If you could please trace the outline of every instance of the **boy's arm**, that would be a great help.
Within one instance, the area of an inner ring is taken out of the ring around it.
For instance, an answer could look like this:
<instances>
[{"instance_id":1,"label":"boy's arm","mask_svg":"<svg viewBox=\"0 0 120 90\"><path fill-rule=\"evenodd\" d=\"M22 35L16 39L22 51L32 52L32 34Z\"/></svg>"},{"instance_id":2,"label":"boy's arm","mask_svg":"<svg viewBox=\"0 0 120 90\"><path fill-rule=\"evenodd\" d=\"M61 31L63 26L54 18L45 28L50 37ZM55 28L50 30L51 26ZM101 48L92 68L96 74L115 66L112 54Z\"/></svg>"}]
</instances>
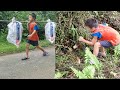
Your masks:
<instances>
[{"instance_id":1,"label":"boy's arm","mask_svg":"<svg viewBox=\"0 0 120 90\"><path fill-rule=\"evenodd\" d=\"M36 30L35 30L31 33L33 34L28 35L29 38L33 36L36 32Z\"/></svg>"},{"instance_id":2,"label":"boy's arm","mask_svg":"<svg viewBox=\"0 0 120 90\"><path fill-rule=\"evenodd\" d=\"M28 35L29 38L33 36L38 30L39 29L37 25L34 27L34 32L33 30L32 34Z\"/></svg>"},{"instance_id":3,"label":"boy's arm","mask_svg":"<svg viewBox=\"0 0 120 90\"><path fill-rule=\"evenodd\" d=\"M94 36L92 40L93 41L90 41L86 40L82 37L79 38L79 41L81 41L89 45L93 46L97 41L97 38L99 37Z\"/></svg>"}]
</instances>

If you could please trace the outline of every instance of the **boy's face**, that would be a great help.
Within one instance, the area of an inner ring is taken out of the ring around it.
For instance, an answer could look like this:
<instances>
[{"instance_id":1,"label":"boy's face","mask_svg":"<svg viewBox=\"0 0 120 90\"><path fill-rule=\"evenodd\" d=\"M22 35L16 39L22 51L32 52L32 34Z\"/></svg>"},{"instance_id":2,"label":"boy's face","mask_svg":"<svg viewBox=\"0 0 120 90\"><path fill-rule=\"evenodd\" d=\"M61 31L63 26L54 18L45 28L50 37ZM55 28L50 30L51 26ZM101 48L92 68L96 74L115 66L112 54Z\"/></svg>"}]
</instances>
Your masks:
<instances>
[{"instance_id":1,"label":"boy's face","mask_svg":"<svg viewBox=\"0 0 120 90\"><path fill-rule=\"evenodd\" d=\"M29 16L29 20L30 22L34 20L32 16L30 14Z\"/></svg>"},{"instance_id":2,"label":"boy's face","mask_svg":"<svg viewBox=\"0 0 120 90\"><path fill-rule=\"evenodd\" d=\"M92 30L87 26L86 25L86 29L90 31Z\"/></svg>"},{"instance_id":3,"label":"boy's face","mask_svg":"<svg viewBox=\"0 0 120 90\"><path fill-rule=\"evenodd\" d=\"M95 30L97 28L92 27L94 28L89 28L87 25L86 28L87 29L91 32Z\"/></svg>"}]
</instances>

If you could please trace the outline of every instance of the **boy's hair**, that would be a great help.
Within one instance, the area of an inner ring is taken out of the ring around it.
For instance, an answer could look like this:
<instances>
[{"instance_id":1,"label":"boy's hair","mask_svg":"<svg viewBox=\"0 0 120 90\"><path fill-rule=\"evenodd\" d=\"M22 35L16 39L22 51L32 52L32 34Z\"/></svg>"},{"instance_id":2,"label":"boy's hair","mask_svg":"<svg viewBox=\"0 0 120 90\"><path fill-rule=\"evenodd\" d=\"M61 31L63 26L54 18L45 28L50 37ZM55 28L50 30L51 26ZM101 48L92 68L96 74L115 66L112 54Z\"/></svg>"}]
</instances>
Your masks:
<instances>
[{"instance_id":1,"label":"boy's hair","mask_svg":"<svg viewBox=\"0 0 120 90\"><path fill-rule=\"evenodd\" d=\"M36 14L34 13L29 14L34 18L35 21L36 18Z\"/></svg>"},{"instance_id":2,"label":"boy's hair","mask_svg":"<svg viewBox=\"0 0 120 90\"><path fill-rule=\"evenodd\" d=\"M85 22L85 25L92 29L93 27L97 28L98 26L98 20L91 18L89 20L88 18Z\"/></svg>"}]
</instances>

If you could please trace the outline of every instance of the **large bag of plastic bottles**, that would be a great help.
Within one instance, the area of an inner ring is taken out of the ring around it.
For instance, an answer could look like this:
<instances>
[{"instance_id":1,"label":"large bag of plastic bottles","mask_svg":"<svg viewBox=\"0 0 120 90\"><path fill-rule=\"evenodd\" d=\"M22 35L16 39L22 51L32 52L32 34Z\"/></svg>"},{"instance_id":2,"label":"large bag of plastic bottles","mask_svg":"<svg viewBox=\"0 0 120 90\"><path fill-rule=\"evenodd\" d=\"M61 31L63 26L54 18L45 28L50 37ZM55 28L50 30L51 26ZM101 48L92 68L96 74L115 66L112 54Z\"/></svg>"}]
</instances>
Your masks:
<instances>
[{"instance_id":1,"label":"large bag of plastic bottles","mask_svg":"<svg viewBox=\"0 0 120 90\"><path fill-rule=\"evenodd\" d=\"M55 41L55 38L56 34L55 33L56 23L51 21L49 18L47 21L47 24L45 26L45 33L46 39L50 41L52 43L56 42Z\"/></svg>"},{"instance_id":2,"label":"large bag of plastic bottles","mask_svg":"<svg viewBox=\"0 0 120 90\"><path fill-rule=\"evenodd\" d=\"M15 20L15 17L13 17L12 19L12 23L11 21L7 26L8 26L8 33L7 38L8 42L13 44L16 45L17 49L20 45L21 39L22 39L22 35L23 27L21 22Z\"/></svg>"}]
</instances>

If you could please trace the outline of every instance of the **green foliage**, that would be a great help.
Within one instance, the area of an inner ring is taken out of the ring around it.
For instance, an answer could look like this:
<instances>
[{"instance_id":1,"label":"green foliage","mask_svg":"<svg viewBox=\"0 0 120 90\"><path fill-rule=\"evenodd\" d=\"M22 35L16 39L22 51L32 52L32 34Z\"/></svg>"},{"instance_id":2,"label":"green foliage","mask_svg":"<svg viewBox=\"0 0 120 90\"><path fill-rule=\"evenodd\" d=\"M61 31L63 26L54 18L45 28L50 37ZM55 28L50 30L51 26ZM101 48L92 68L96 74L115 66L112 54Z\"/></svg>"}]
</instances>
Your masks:
<instances>
[{"instance_id":1,"label":"green foliage","mask_svg":"<svg viewBox=\"0 0 120 90\"><path fill-rule=\"evenodd\" d=\"M86 47L85 54L85 64L87 65L91 64L95 65L96 69L100 70L101 64L95 55L93 55L91 51L90 51L88 47Z\"/></svg>"},{"instance_id":2,"label":"green foliage","mask_svg":"<svg viewBox=\"0 0 120 90\"><path fill-rule=\"evenodd\" d=\"M105 78L101 76L95 77L94 78L95 74L95 68L99 71L102 65L98 60L96 56L95 58L95 54L94 56L91 51L90 51L88 47L86 47L85 54L85 69L84 67L82 71L79 71L72 67L70 67L75 74L77 78L78 77L80 79L88 79L92 78L90 79L95 78ZM92 64L94 65L89 65Z\"/></svg>"},{"instance_id":3,"label":"green foliage","mask_svg":"<svg viewBox=\"0 0 120 90\"><path fill-rule=\"evenodd\" d=\"M75 28L74 28L73 24L71 30L69 30L70 33L68 34L71 34L73 38L73 40L78 40L79 36L78 30Z\"/></svg>"},{"instance_id":4,"label":"green foliage","mask_svg":"<svg viewBox=\"0 0 120 90\"><path fill-rule=\"evenodd\" d=\"M94 78L95 72L95 67L91 65L90 65L86 67L85 67L82 72L89 78Z\"/></svg>"},{"instance_id":5,"label":"green foliage","mask_svg":"<svg viewBox=\"0 0 120 90\"><path fill-rule=\"evenodd\" d=\"M54 79L55 78L56 79L60 79L62 77L64 77L62 76L66 73L64 72L56 72L55 75Z\"/></svg>"},{"instance_id":6,"label":"green foliage","mask_svg":"<svg viewBox=\"0 0 120 90\"><path fill-rule=\"evenodd\" d=\"M20 47L18 48L16 48L16 46L12 44L7 42L8 41L2 40L0 38L1 43L0 44L0 55L8 54L11 53L15 53L25 51L26 47L24 46L26 46L26 42L25 41L21 42ZM46 47L51 46L51 43L50 42L45 40L41 40L40 43L40 44L42 47ZM34 49L35 47L34 46L30 46L30 49Z\"/></svg>"},{"instance_id":7,"label":"green foliage","mask_svg":"<svg viewBox=\"0 0 120 90\"><path fill-rule=\"evenodd\" d=\"M76 68L71 67L72 71L75 73L76 77L78 77L80 79L87 79L87 78L82 72L75 69Z\"/></svg>"},{"instance_id":8,"label":"green foliage","mask_svg":"<svg viewBox=\"0 0 120 90\"><path fill-rule=\"evenodd\" d=\"M95 72L95 67L91 65L87 66L82 70L82 72L75 69L76 68L71 67L72 71L75 73L76 77L78 77L80 79L88 79L92 78L90 79L94 78Z\"/></svg>"},{"instance_id":9,"label":"green foliage","mask_svg":"<svg viewBox=\"0 0 120 90\"><path fill-rule=\"evenodd\" d=\"M114 56L116 57L120 57L120 44L117 46L115 46L114 51Z\"/></svg>"},{"instance_id":10,"label":"green foliage","mask_svg":"<svg viewBox=\"0 0 120 90\"><path fill-rule=\"evenodd\" d=\"M59 56L57 57L56 55L57 62L60 62L58 63L65 61L69 59L69 57L65 55L61 56Z\"/></svg>"}]
</instances>

